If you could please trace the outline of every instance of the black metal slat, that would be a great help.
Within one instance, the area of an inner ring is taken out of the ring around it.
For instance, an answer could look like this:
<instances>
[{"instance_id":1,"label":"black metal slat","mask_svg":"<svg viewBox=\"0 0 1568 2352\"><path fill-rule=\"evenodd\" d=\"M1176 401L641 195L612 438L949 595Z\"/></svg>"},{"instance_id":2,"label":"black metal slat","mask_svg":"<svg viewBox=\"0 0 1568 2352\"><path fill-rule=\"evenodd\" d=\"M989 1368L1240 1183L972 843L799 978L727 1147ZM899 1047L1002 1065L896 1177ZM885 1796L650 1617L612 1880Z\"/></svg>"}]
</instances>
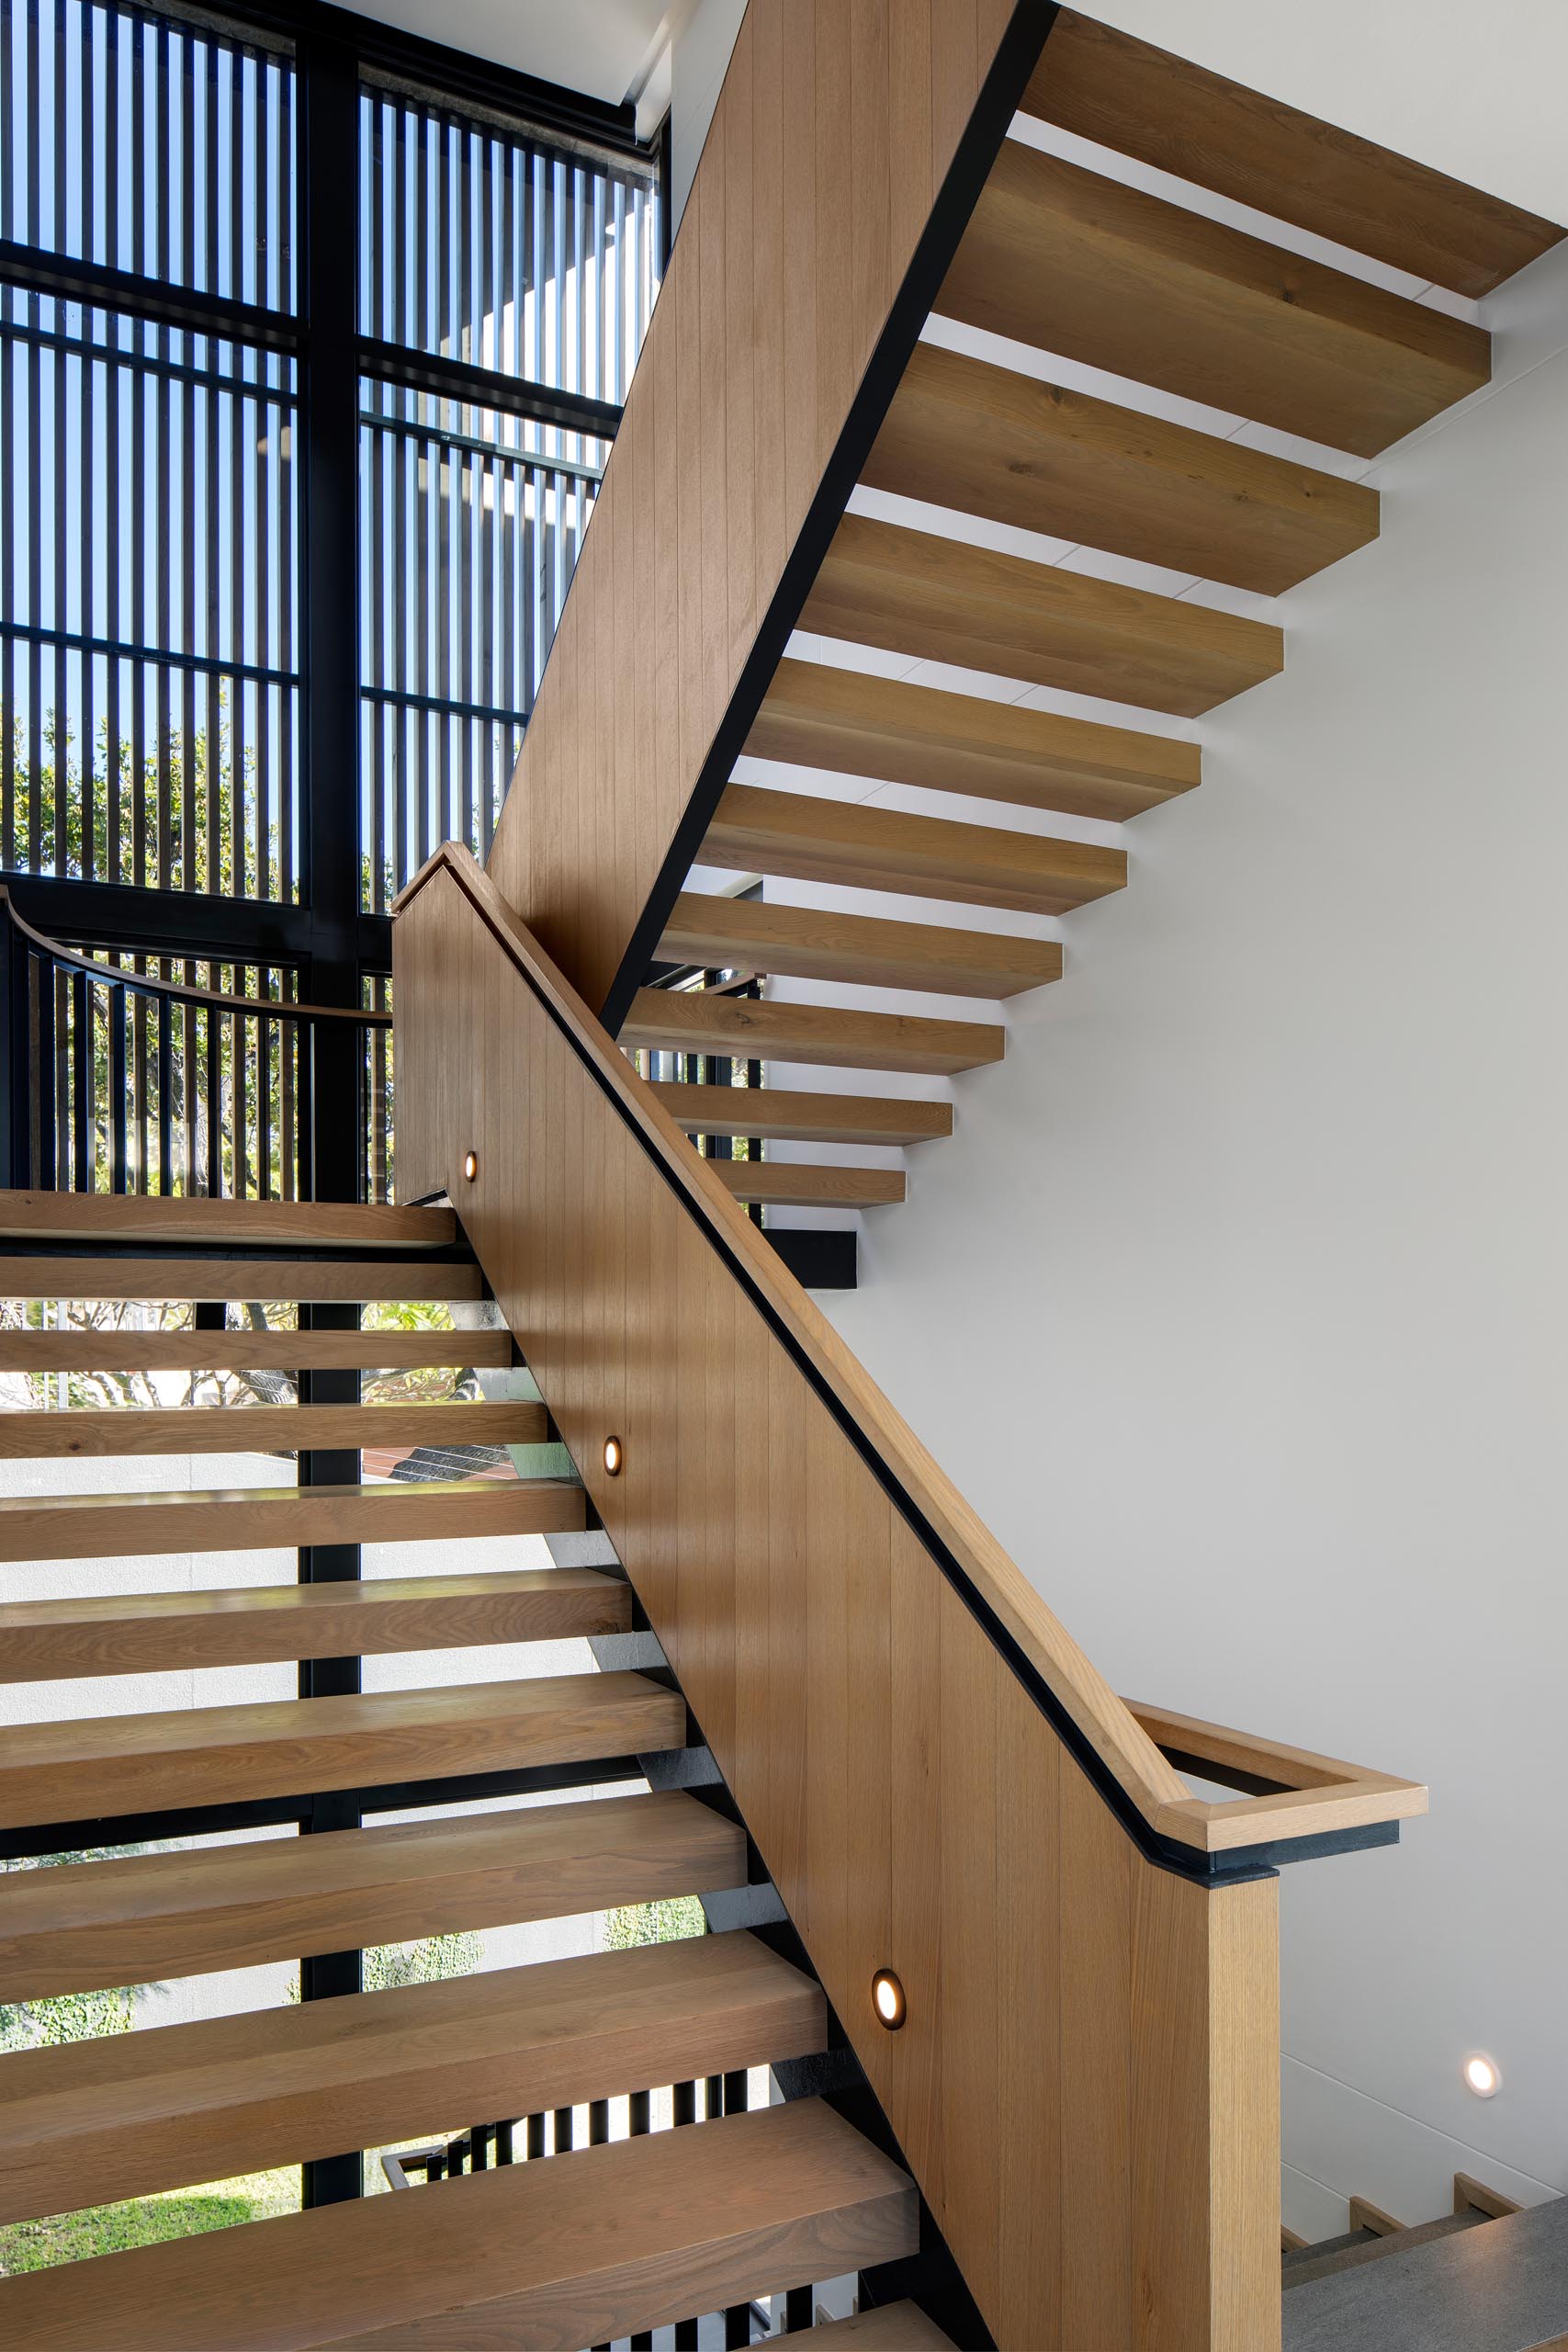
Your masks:
<instances>
[{"instance_id":1,"label":"black metal slat","mask_svg":"<svg viewBox=\"0 0 1568 2352\"><path fill-rule=\"evenodd\" d=\"M110 1192L123 1196L129 1190L127 1157L128 1099L127 1045L127 991L116 986L106 990L106 1010L108 1025L108 1052L107 1071L109 1138Z\"/></svg>"}]
</instances>

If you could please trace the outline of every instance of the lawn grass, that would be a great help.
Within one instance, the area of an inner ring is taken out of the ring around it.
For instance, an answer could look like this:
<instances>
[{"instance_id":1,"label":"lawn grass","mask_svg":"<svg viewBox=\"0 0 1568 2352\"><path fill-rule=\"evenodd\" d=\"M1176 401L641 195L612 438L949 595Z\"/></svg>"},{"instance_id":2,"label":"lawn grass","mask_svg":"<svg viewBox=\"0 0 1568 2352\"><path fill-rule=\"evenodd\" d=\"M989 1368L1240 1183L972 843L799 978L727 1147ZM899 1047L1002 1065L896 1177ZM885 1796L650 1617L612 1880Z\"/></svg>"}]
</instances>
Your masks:
<instances>
[{"instance_id":1,"label":"lawn grass","mask_svg":"<svg viewBox=\"0 0 1568 2352\"><path fill-rule=\"evenodd\" d=\"M282 2169L158 2194L154 2196L0 2227L0 2278L199 2232L233 2225L299 2208L299 2185L298 2169Z\"/></svg>"}]
</instances>

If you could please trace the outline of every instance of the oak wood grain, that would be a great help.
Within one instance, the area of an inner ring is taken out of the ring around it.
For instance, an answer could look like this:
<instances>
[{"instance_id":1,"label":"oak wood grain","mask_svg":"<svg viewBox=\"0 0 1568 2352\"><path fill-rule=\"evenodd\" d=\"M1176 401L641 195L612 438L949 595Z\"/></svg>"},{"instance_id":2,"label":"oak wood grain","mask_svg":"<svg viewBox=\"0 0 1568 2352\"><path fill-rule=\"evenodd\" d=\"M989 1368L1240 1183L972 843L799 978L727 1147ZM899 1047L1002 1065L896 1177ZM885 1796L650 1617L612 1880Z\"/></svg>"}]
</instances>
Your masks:
<instances>
[{"instance_id":1,"label":"oak wood grain","mask_svg":"<svg viewBox=\"0 0 1568 2352\"><path fill-rule=\"evenodd\" d=\"M0 2325L32 2352L104 2352L103 2312L113 2311L118 2352L410 2352L416 2342L431 2352L578 2352L584 2339L611 2341L673 2324L696 2301L707 2311L915 2254L919 2244L918 2201L907 2176L818 2100L804 2100L700 2126L582 2150L565 2161L514 2165L423 2188L416 2196L376 2196L0 2280Z\"/></svg>"},{"instance_id":2,"label":"oak wood grain","mask_svg":"<svg viewBox=\"0 0 1568 2352\"><path fill-rule=\"evenodd\" d=\"M405 1405L152 1408L137 1407L0 1411L0 1459L79 1459L132 1455L296 1452L319 1449L362 1451L389 1447L533 1445L545 1442L547 1416L537 1403L461 1399Z\"/></svg>"},{"instance_id":3,"label":"oak wood grain","mask_svg":"<svg viewBox=\"0 0 1568 2352\"><path fill-rule=\"evenodd\" d=\"M864 1012L848 1008L729 997L712 991L639 989L619 1034L625 1046L942 1075L999 1061L1005 1050L1005 1031L998 1024L894 1013Z\"/></svg>"},{"instance_id":4,"label":"oak wood grain","mask_svg":"<svg viewBox=\"0 0 1568 2352\"><path fill-rule=\"evenodd\" d=\"M484 1295L479 1269L465 1263L429 1263L412 1257L402 1262L250 1258L237 1260L64 1256L0 1257L0 1297L135 1300L175 1302L204 1300L407 1302L412 1300L475 1301Z\"/></svg>"},{"instance_id":5,"label":"oak wood grain","mask_svg":"<svg viewBox=\"0 0 1568 2352\"><path fill-rule=\"evenodd\" d=\"M698 854L697 863L1039 913L1060 914L1126 885L1127 857L1122 850L850 802L733 784L727 788Z\"/></svg>"},{"instance_id":6,"label":"oak wood grain","mask_svg":"<svg viewBox=\"0 0 1568 2352\"><path fill-rule=\"evenodd\" d=\"M1042 711L1021 705L877 677L866 672L786 657L779 665L745 746L752 756L1112 820L1125 820L1197 786L1201 772L1198 744Z\"/></svg>"},{"instance_id":7,"label":"oak wood grain","mask_svg":"<svg viewBox=\"0 0 1568 2352\"><path fill-rule=\"evenodd\" d=\"M998 154L936 305L942 314L1327 445L1371 457L1489 380L1489 340L1479 328L1043 152L1009 140Z\"/></svg>"},{"instance_id":8,"label":"oak wood grain","mask_svg":"<svg viewBox=\"0 0 1568 2352\"><path fill-rule=\"evenodd\" d=\"M426 1368L506 1368L513 1363L511 1335L497 1329L468 1330L304 1332L283 1329L201 1332L184 1327L158 1332L85 1328L61 1330L0 1329L0 1370L39 1374L48 1372L231 1371L324 1369L404 1370Z\"/></svg>"},{"instance_id":9,"label":"oak wood grain","mask_svg":"<svg viewBox=\"0 0 1568 2352\"><path fill-rule=\"evenodd\" d=\"M260 1549L276 1545L381 1542L570 1531L583 1525L583 1491L567 1481L474 1479L307 1487L290 1487L0 1498L0 1562L144 1555L148 1554Z\"/></svg>"},{"instance_id":10,"label":"oak wood grain","mask_svg":"<svg viewBox=\"0 0 1568 2352\"><path fill-rule=\"evenodd\" d=\"M22 1724L11 1726L0 1761L0 1826L11 1826L417 1779L644 1752L684 1744L686 1712L679 1695L632 1673L604 1673Z\"/></svg>"},{"instance_id":11,"label":"oak wood grain","mask_svg":"<svg viewBox=\"0 0 1568 2352\"><path fill-rule=\"evenodd\" d=\"M685 1939L162 2027L18 2052L6 2070L6 2130L0 2146L0 2222L27 2219L439 2131L459 2115L525 2114L819 2052L827 2040L826 2007L819 1985L752 1937L741 1932Z\"/></svg>"},{"instance_id":12,"label":"oak wood grain","mask_svg":"<svg viewBox=\"0 0 1568 2352\"><path fill-rule=\"evenodd\" d=\"M450 1247L459 1239L457 1221L451 1208L325 1202L292 1202L0 1190L0 1238L17 1240L66 1239L161 1246L355 1248L373 1251Z\"/></svg>"},{"instance_id":13,"label":"oak wood grain","mask_svg":"<svg viewBox=\"0 0 1568 2352\"><path fill-rule=\"evenodd\" d=\"M851 513L843 517L801 613L801 628L838 639L1190 718L1260 684L1283 667L1283 637L1275 625L1095 578L1091 574Z\"/></svg>"},{"instance_id":14,"label":"oak wood grain","mask_svg":"<svg viewBox=\"0 0 1568 2352\"><path fill-rule=\"evenodd\" d=\"M743 1884L747 1867L744 1834L738 1825L682 1792L670 1791L485 1814L194 1849L178 1849L15 1874L0 1922L0 1999L23 2002L65 1992L220 1971L270 1960L558 1917Z\"/></svg>"},{"instance_id":15,"label":"oak wood grain","mask_svg":"<svg viewBox=\"0 0 1568 2352\"><path fill-rule=\"evenodd\" d=\"M952 1103L770 1088L752 1089L676 1082L656 1082L649 1091L674 1125L689 1133L721 1134L750 1137L899 1146L951 1136L953 1124Z\"/></svg>"},{"instance_id":16,"label":"oak wood grain","mask_svg":"<svg viewBox=\"0 0 1568 2352\"><path fill-rule=\"evenodd\" d=\"M1062 10L1022 100L1022 110L1253 208L1473 299L1484 295L1562 238L1560 226L1074 10Z\"/></svg>"},{"instance_id":17,"label":"oak wood grain","mask_svg":"<svg viewBox=\"0 0 1568 2352\"><path fill-rule=\"evenodd\" d=\"M931 345L921 344L912 357L861 479L872 487L1273 596L1362 546L1378 534L1379 501L1374 490L1327 473Z\"/></svg>"},{"instance_id":18,"label":"oak wood grain","mask_svg":"<svg viewBox=\"0 0 1568 2352\"><path fill-rule=\"evenodd\" d=\"M785 1205L864 1207L901 1203L905 1197L906 1181L902 1170L765 1160L750 1161L729 1159L712 1163L721 1183L739 1201Z\"/></svg>"},{"instance_id":19,"label":"oak wood grain","mask_svg":"<svg viewBox=\"0 0 1568 2352\"><path fill-rule=\"evenodd\" d=\"M1004 998L1061 977L1062 951L1059 943L1000 933L864 917L816 908L687 891L678 898L659 948L660 958L709 967L995 999Z\"/></svg>"},{"instance_id":20,"label":"oak wood grain","mask_svg":"<svg viewBox=\"0 0 1568 2352\"><path fill-rule=\"evenodd\" d=\"M584 1569L553 1568L431 1575L351 1582L54 1599L0 1604L0 1683L191 1668L535 1641L626 1631L630 1625L630 1594L624 1582Z\"/></svg>"}]
</instances>

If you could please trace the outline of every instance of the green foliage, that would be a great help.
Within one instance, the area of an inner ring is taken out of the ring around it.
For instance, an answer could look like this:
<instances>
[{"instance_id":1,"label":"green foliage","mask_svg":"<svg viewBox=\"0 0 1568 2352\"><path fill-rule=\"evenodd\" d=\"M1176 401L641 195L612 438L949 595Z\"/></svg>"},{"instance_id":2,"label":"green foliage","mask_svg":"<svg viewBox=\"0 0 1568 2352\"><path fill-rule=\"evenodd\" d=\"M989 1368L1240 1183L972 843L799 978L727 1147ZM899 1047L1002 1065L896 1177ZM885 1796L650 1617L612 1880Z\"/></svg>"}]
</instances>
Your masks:
<instances>
[{"instance_id":1,"label":"green foliage","mask_svg":"<svg viewBox=\"0 0 1568 2352\"><path fill-rule=\"evenodd\" d=\"M17 2003L0 2002L0 2052L62 2044L130 2030L134 2023L134 1992L129 1987L112 1987L71 1993ZM68 1850L38 1858L0 1862L0 1876L13 1871L96 1860L146 1850L140 1845Z\"/></svg>"},{"instance_id":2,"label":"green foliage","mask_svg":"<svg viewBox=\"0 0 1568 2352\"><path fill-rule=\"evenodd\" d=\"M104 2206L0 2227L0 2278L259 2219L299 2208L298 2170L248 2176L114 2205Z\"/></svg>"},{"instance_id":3,"label":"green foliage","mask_svg":"<svg viewBox=\"0 0 1568 2352\"><path fill-rule=\"evenodd\" d=\"M379 1991L474 1973L483 1952L479 1937L471 1931L456 1931L426 1938L412 1943L366 1949L364 1955L363 1980L366 1991ZM295 1977L288 1988L288 2000L298 2002L300 1997L299 1980Z\"/></svg>"},{"instance_id":4,"label":"green foliage","mask_svg":"<svg viewBox=\"0 0 1568 2352\"><path fill-rule=\"evenodd\" d=\"M707 1933L706 1920L700 1900L694 1896L669 1898L614 1908L604 1915L604 1948L615 1950L697 1937Z\"/></svg>"}]
</instances>

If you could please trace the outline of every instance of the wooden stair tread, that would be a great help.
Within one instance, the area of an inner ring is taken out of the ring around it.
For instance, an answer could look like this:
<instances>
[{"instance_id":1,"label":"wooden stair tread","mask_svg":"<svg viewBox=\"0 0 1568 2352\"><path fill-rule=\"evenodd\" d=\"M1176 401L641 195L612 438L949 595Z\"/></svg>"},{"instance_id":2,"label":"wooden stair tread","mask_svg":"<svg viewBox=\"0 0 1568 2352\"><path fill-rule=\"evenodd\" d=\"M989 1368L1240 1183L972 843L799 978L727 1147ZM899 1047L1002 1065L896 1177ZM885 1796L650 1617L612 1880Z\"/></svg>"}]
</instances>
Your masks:
<instances>
[{"instance_id":1,"label":"wooden stair tread","mask_svg":"<svg viewBox=\"0 0 1568 2352\"><path fill-rule=\"evenodd\" d=\"M709 1806L678 1790L480 1814L119 1858L17 1872L8 1878L0 1925L0 2001L27 2001L65 1992L214 1972L272 1960L576 1914L745 1883L747 1859L744 1831Z\"/></svg>"},{"instance_id":2,"label":"wooden stair tread","mask_svg":"<svg viewBox=\"0 0 1568 2352\"><path fill-rule=\"evenodd\" d=\"M958 320L1326 445L1372 457L1489 379L1489 339L1474 326L1010 139L1003 142L935 307Z\"/></svg>"},{"instance_id":3,"label":"wooden stair tread","mask_svg":"<svg viewBox=\"0 0 1568 2352\"><path fill-rule=\"evenodd\" d=\"M752 756L1111 820L1125 820L1199 785L1201 761L1199 745L998 701L879 677L865 672L787 657L781 661L744 749Z\"/></svg>"},{"instance_id":4,"label":"wooden stair tread","mask_svg":"<svg viewBox=\"0 0 1568 2352\"><path fill-rule=\"evenodd\" d=\"M585 1521L582 1489L570 1481L473 1477L469 1479L312 1487L239 1487L206 1490L0 1498L0 1562L268 1548L272 1546L579 1531Z\"/></svg>"},{"instance_id":5,"label":"wooden stair tread","mask_svg":"<svg viewBox=\"0 0 1568 2352\"><path fill-rule=\"evenodd\" d=\"M1274 625L1100 580L1086 573L849 513L841 520L800 616L800 628L839 639L1189 718L1195 717L1261 683L1283 668L1283 635Z\"/></svg>"},{"instance_id":6,"label":"wooden stair tread","mask_svg":"<svg viewBox=\"0 0 1568 2352\"><path fill-rule=\"evenodd\" d=\"M819 1984L747 1933L735 1932L646 1945L12 2052L0 2154L0 2222L24 2220L436 2132L457 2116L530 2113L820 2052L827 2040L826 2003Z\"/></svg>"},{"instance_id":7,"label":"wooden stair tread","mask_svg":"<svg viewBox=\"0 0 1568 2352\"><path fill-rule=\"evenodd\" d=\"M62 1254L0 1258L0 1297L137 1300L176 1303L193 1300L397 1302L420 1301L479 1301L483 1295L483 1278L477 1265L468 1262L429 1261L412 1255L401 1261L249 1258L91 1257Z\"/></svg>"},{"instance_id":8,"label":"wooden stair tread","mask_svg":"<svg viewBox=\"0 0 1568 2352\"><path fill-rule=\"evenodd\" d=\"M0 1826L10 1827L357 1786L657 1751L685 1744L685 1707L680 1695L633 1672L562 1676L11 1725L0 1758Z\"/></svg>"},{"instance_id":9,"label":"wooden stair tread","mask_svg":"<svg viewBox=\"0 0 1568 2352\"><path fill-rule=\"evenodd\" d=\"M462 1238L451 1208L323 1202L284 1202L199 1197L168 1197L0 1189L0 1238L89 1240L176 1246L351 1248L378 1250L449 1248Z\"/></svg>"},{"instance_id":10,"label":"wooden stair tread","mask_svg":"<svg viewBox=\"0 0 1568 2352\"><path fill-rule=\"evenodd\" d=\"M915 349L861 479L871 486L1267 594L1276 594L1368 542L1378 532L1378 493L1355 482L925 343Z\"/></svg>"},{"instance_id":11,"label":"wooden stair tread","mask_svg":"<svg viewBox=\"0 0 1568 2352\"><path fill-rule=\"evenodd\" d=\"M1483 296L1562 238L1561 227L1076 11L1063 9L1021 104L1029 114L1469 298Z\"/></svg>"},{"instance_id":12,"label":"wooden stair tread","mask_svg":"<svg viewBox=\"0 0 1568 2352\"><path fill-rule=\"evenodd\" d=\"M79 1408L0 1411L0 1458L95 1458L107 1456L331 1450L366 1451L389 1446L486 1446L538 1444L546 1440L547 1417L538 1402L454 1399L402 1404Z\"/></svg>"},{"instance_id":13,"label":"wooden stair tread","mask_svg":"<svg viewBox=\"0 0 1568 2352\"><path fill-rule=\"evenodd\" d=\"M867 1207L902 1203L907 1193L904 1171L896 1169L714 1159L706 1164L735 1198L743 1202L803 1206Z\"/></svg>"},{"instance_id":14,"label":"wooden stair tread","mask_svg":"<svg viewBox=\"0 0 1568 2352\"><path fill-rule=\"evenodd\" d=\"M953 1127L952 1103L797 1091L792 1088L742 1088L660 1080L651 1086L660 1104L685 1132L800 1141L898 1146L950 1136Z\"/></svg>"},{"instance_id":15,"label":"wooden stair tread","mask_svg":"<svg viewBox=\"0 0 1568 2352\"><path fill-rule=\"evenodd\" d=\"M184 1327L163 1332L100 1329L0 1330L0 1369L36 1374L50 1372L237 1371L322 1369L399 1370L434 1368L507 1368L513 1359L511 1335L502 1329L406 1331L401 1330L300 1331L276 1329L254 1332L235 1329L209 1333Z\"/></svg>"},{"instance_id":16,"label":"wooden stair tread","mask_svg":"<svg viewBox=\"0 0 1568 2352\"><path fill-rule=\"evenodd\" d=\"M814 2329L821 2347L831 2338L836 2352L955 2352L951 2339L912 2302L903 2301L858 2313Z\"/></svg>"},{"instance_id":17,"label":"wooden stair tread","mask_svg":"<svg viewBox=\"0 0 1568 2352\"><path fill-rule=\"evenodd\" d=\"M1474 2210L1448 2214L1419 2225L1401 2226L1392 2231L1368 2229L1348 2233L1344 2238L1311 2246L1286 2258L1282 2271L1282 2288L1290 2290L1385 2257L1401 2255L1427 2244L1472 2227L1485 2226L1490 2218Z\"/></svg>"},{"instance_id":18,"label":"wooden stair tread","mask_svg":"<svg viewBox=\"0 0 1568 2352\"><path fill-rule=\"evenodd\" d=\"M1038 913L1061 914L1126 885L1127 859L1122 850L888 809L873 803L845 802L731 783L723 794L695 862L807 880L880 889Z\"/></svg>"},{"instance_id":19,"label":"wooden stair tread","mask_svg":"<svg viewBox=\"0 0 1568 2352\"><path fill-rule=\"evenodd\" d=\"M0 1683L193 1668L536 1641L629 1630L631 1589L622 1580L589 1569L553 1567L323 1583L33 1600L0 1605Z\"/></svg>"},{"instance_id":20,"label":"wooden stair tread","mask_svg":"<svg viewBox=\"0 0 1568 2352\"><path fill-rule=\"evenodd\" d=\"M656 954L664 960L768 974L998 999L1059 978L1063 963L1060 944L1017 936L860 916L814 908L688 891L679 896Z\"/></svg>"},{"instance_id":21,"label":"wooden stair tread","mask_svg":"<svg viewBox=\"0 0 1568 2352\"><path fill-rule=\"evenodd\" d=\"M733 998L715 992L643 989L636 994L619 1035L623 1046L930 1074L947 1075L1002 1059L1006 1032L998 1025L812 1005Z\"/></svg>"},{"instance_id":22,"label":"wooden stair tread","mask_svg":"<svg viewBox=\"0 0 1568 2352\"><path fill-rule=\"evenodd\" d=\"M919 2242L918 2197L908 2177L819 2100L804 2101L588 2149L562 2160L524 2165L96 2257L0 2281L0 2326L31 2352L103 2352L103 2313L115 2312L115 2352L322 2352L353 2345L358 2352L407 2352L412 2343L570 2345L619 2339L690 2315L915 2254Z\"/></svg>"}]
</instances>

